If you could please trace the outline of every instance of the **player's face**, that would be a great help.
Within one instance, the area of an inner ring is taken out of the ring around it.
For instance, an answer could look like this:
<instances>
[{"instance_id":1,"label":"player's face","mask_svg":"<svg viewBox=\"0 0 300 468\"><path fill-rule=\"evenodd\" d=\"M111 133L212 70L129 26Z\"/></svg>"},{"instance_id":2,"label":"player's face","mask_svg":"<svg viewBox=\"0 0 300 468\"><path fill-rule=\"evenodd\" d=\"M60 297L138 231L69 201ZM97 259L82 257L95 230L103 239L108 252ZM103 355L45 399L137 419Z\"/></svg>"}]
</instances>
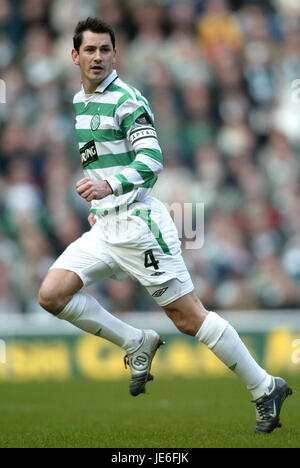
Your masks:
<instances>
[{"instance_id":1,"label":"player's face","mask_svg":"<svg viewBox=\"0 0 300 468\"><path fill-rule=\"evenodd\" d=\"M79 50L79 53L73 49L72 56L74 63L80 67L82 81L86 92L94 92L100 83L110 74L116 63L116 52L113 47L109 33L94 33L90 31L85 31L83 34L82 43Z\"/></svg>"}]
</instances>

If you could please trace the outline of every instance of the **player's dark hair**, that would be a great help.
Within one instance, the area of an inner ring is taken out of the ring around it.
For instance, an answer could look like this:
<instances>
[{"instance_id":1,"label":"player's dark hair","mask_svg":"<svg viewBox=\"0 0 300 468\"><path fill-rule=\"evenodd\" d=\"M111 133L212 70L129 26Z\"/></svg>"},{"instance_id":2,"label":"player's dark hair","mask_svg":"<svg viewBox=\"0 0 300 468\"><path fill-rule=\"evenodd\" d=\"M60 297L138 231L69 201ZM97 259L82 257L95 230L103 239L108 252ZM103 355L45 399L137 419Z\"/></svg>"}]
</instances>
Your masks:
<instances>
[{"instance_id":1,"label":"player's dark hair","mask_svg":"<svg viewBox=\"0 0 300 468\"><path fill-rule=\"evenodd\" d=\"M113 29L111 25L105 21L99 18L95 17L88 17L87 19L79 22L76 27L74 32L73 41L74 48L79 54L79 50L82 43L83 33L86 31L90 31L94 33L109 33L114 50L115 48L115 34Z\"/></svg>"}]
</instances>

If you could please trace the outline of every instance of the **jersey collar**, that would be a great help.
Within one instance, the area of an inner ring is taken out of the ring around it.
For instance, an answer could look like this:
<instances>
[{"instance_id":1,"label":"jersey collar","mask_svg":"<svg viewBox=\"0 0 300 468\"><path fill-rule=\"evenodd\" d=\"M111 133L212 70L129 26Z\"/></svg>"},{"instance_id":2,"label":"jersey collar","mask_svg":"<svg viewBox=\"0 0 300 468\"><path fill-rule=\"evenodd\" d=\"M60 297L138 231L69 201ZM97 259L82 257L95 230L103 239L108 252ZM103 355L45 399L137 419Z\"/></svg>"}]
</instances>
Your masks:
<instances>
[{"instance_id":1,"label":"jersey collar","mask_svg":"<svg viewBox=\"0 0 300 468\"><path fill-rule=\"evenodd\" d=\"M114 69L108 77L102 82L100 84L96 90L96 92L103 93L108 86L118 77L116 70Z\"/></svg>"},{"instance_id":2,"label":"jersey collar","mask_svg":"<svg viewBox=\"0 0 300 468\"><path fill-rule=\"evenodd\" d=\"M107 76L107 78L106 79L102 81L98 87L96 88L95 93L103 93L108 86L117 78L118 78L118 75L115 69ZM82 83L81 88L84 93L84 88Z\"/></svg>"}]
</instances>

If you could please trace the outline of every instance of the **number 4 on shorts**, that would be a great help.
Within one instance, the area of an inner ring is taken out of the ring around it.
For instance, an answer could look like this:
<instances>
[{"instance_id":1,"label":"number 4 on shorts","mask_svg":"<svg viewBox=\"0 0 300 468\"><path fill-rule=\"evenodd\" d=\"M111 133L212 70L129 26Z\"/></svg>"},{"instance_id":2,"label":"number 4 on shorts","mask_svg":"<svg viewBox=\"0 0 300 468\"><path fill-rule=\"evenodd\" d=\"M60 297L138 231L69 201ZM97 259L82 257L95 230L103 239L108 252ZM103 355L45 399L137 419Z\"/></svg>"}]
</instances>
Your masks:
<instances>
[{"instance_id":1,"label":"number 4 on shorts","mask_svg":"<svg viewBox=\"0 0 300 468\"><path fill-rule=\"evenodd\" d=\"M153 266L155 270L159 269L158 265L159 263L159 261L155 259L152 249L145 251L145 257L144 266L147 268Z\"/></svg>"}]
</instances>

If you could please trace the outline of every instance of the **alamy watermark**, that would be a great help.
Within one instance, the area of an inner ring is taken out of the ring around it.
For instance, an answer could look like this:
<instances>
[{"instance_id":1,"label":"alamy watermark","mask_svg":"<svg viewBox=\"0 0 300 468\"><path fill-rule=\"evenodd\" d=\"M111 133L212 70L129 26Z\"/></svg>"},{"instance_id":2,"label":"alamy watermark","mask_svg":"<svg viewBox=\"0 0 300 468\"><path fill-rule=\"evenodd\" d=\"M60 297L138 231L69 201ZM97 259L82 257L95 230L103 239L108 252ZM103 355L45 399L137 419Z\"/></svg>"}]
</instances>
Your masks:
<instances>
[{"instance_id":1,"label":"alamy watermark","mask_svg":"<svg viewBox=\"0 0 300 468\"><path fill-rule=\"evenodd\" d=\"M6 362L6 344L4 340L0 339L0 364L5 364Z\"/></svg>"},{"instance_id":2,"label":"alamy watermark","mask_svg":"<svg viewBox=\"0 0 300 468\"><path fill-rule=\"evenodd\" d=\"M0 103L6 103L6 84L4 80L0 79Z\"/></svg>"},{"instance_id":3,"label":"alamy watermark","mask_svg":"<svg viewBox=\"0 0 300 468\"><path fill-rule=\"evenodd\" d=\"M103 232L107 238L114 242L113 237L122 237L132 241L151 242L153 236L164 251L168 251L169 243L171 247L178 237L184 244L185 250L196 250L202 248L204 243L204 203L200 202L190 203L183 203L175 202L170 205L163 203L165 210L154 203L147 203L139 202L135 209L134 204L127 206L122 206L107 210L101 210L100 216L103 220Z\"/></svg>"},{"instance_id":4,"label":"alamy watermark","mask_svg":"<svg viewBox=\"0 0 300 468\"><path fill-rule=\"evenodd\" d=\"M164 204L166 208L171 215L178 231L178 235L181 240L185 240L185 249L190 250L194 250L202 248L204 243L204 203L200 202L192 203L179 203L175 202L170 205Z\"/></svg>"}]
</instances>

